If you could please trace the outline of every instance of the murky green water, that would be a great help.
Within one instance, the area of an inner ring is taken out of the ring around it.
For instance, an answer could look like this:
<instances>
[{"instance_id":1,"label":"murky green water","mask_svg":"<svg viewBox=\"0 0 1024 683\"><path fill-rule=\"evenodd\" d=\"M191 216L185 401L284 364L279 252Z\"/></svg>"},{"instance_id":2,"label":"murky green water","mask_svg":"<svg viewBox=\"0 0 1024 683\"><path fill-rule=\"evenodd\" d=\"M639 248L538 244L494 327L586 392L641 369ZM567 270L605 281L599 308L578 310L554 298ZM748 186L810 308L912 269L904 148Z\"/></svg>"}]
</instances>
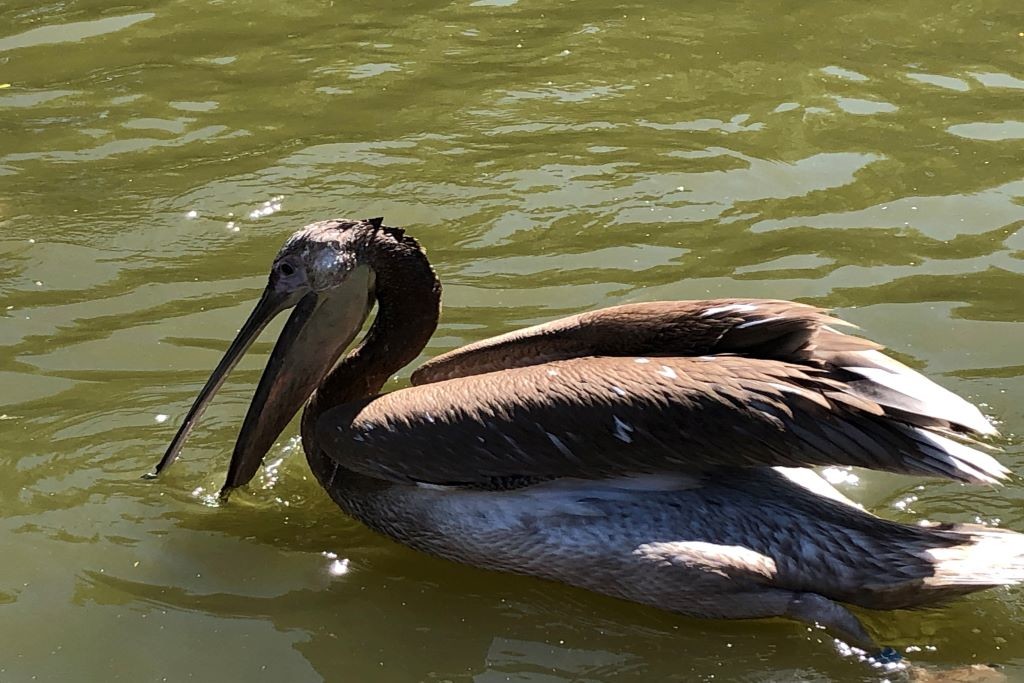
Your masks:
<instances>
[{"instance_id":1,"label":"murky green water","mask_svg":"<svg viewBox=\"0 0 1024 683\"><path fill-rule=\"evenodd\" d=\"M234 375L178 465L158 482L141 482L264 282L268 261L291 229L323 217L384 215L422 240L445 283L445 315L428 353L582 309L631 301L737 295L794 298L830 306L946 385L982 403L1007 434L1005 463L1024 474L1024 17L1016 0L945 6L927 3L514 2L167 1L130 4L4 0L0 8L0 162L0 680L503 681L879 680L865 665L838 657L824 634L784 621L733 623L688 620L543 582L482 572L418 555L379 538L339 514L315 485L293 443L276 445L269 462L282 461L224 509L206 507L202 495L218 484L270 338ZM991 660L1024 681L1024 592L1005 589L971 597L938 611L867 616L882 641L913 650L918 661L945 667ZM983 520L1024 530L1024 485L981 491L945 483L863 473L847 491L879 513L902 520ZM349 561L347 574L335 576L328 552Z\"/></svg>"}]
</instances>

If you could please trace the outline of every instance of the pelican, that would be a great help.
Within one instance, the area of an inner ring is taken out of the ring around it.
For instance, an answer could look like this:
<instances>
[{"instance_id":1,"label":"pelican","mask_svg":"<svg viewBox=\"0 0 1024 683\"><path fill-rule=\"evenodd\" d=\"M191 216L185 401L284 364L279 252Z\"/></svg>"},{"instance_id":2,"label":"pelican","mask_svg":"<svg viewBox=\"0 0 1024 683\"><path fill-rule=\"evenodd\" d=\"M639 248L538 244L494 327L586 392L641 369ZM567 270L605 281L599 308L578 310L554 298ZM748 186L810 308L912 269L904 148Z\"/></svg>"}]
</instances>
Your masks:
<instances>
[{"instance_id":1,"label":"pelican","mask_svg":"<svg viewBox=\"0 0 1024 683\"><path fill-rule=\"evenodd\" d=\"M231 369L274 316L293 308L269 358L235 444L222 494L251 481L272 445L302 405L301 438L310 469L337 506L370 528L419 551L488 569L531 575L696 617L739 619L784 617L822 626L851 645L880 653L880 647L845 604L887 610L927 606L958 595L1024 580L1024 534L969 524L906 525L882 519L857 507L808 467L822 465L854 466L992 485L1009 474L975 439L997 434L979 409L882 353L878 344L836 330L842 322L813 306L780 300L735 299L634 303L584 313L473 343L430 360L412 373L411 387L381 395L384 383L421 353L438 324L442 288L421 246L403 230L375 219L318 221L292 234L274 260L265 291L199 394L152 476L166 469ZM363 338L346 354L359 332L375 306L374 320Z\"/></svg>"}]
</instances>

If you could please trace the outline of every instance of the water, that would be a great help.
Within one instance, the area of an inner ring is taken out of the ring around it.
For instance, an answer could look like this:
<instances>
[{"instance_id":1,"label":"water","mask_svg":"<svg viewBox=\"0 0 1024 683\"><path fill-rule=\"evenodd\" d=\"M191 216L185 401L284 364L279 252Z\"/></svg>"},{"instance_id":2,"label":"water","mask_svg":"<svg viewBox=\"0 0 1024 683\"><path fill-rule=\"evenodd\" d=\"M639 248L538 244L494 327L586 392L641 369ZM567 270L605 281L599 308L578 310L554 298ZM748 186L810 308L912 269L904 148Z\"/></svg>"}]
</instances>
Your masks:
<instances>
[{"instance_id":1,"label":"water","mask_svg":"<svg viewBox=\"0 0 1024 683\"><path fill-rule=\"evenodd\" d=\"M416 555L341 517L314 484L294 443L284 437L267 459L273 465L226 507L209 506L270 341L269 335L232 377L178 464L157 482L142 482L262 286L270 259L286 235L305 222L338 215L376 216L407 227L424 243L446 287L443 321L426 354L572 312L630 301L739 295L792 298L833 307L907 362L983 405L1006 433L1004 463L1024 473L1024 262L1024 27L1016 0L938 8L932 3L872 4L522 2L143 2L132 4L8 0L1 5L0 150L0 425L4 444L0 454L0 680L505 681L880 680L880 674L837 653L825 634L785 621L730 623L684 619L543 582L483 572ZM1011 677L1024 678L1022 591L998 589L936 611L864 615L875 634L933 668L997 661ZM1024 486L990 490L861 472L844 490L878 513L901 520L981 520L1024 530Z\"/></svg>"}]
</instances>

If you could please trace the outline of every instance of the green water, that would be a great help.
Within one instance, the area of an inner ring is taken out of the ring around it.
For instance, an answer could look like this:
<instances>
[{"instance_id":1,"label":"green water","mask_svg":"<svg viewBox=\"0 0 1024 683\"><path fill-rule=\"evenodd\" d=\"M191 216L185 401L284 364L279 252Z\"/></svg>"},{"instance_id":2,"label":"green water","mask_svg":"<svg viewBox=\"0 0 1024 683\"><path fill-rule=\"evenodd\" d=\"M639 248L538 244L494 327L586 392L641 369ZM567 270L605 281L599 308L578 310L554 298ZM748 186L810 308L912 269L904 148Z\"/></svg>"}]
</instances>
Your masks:
<instances>
[{"instance_id":1,"label":"green water","mask_svg":"<svg viewBox=\"0 0 1024 683\"><path fill-rule=\"evenodd\" d=\"M294 228L322 217L383 215L422 240L446 286L443 321L426 354L571 312L629 301L727 296L794 298L829 306L945 385L980 403L1006 433L1004 463L1024 474L1024 15L1017 0L980 3L586 2L153 1L130 4L4 0L0 5L0 164L0 681L696 681L880 680L880 674L837 654L825 634L785 621L730 623L685 619L535 580L491 574L420 556L374 535L338 513L315 485L294 442L284 439L267 458L274 466L224 508L205 506L203 496L220 483L238 425L271 342L269 334L232 377L178 464L157 482L141 482L256 297L275 249ZM936 611L865 615L875 634L933 668L999 662L1012 680L1024 680L1024 591L992 590ZM981 520L1024 530L1024 484L991 490L862 472L842 489L880 514L902 520ZM348 573L334 575L329 552L347 560Z\"/></svg>"}]
</instances>

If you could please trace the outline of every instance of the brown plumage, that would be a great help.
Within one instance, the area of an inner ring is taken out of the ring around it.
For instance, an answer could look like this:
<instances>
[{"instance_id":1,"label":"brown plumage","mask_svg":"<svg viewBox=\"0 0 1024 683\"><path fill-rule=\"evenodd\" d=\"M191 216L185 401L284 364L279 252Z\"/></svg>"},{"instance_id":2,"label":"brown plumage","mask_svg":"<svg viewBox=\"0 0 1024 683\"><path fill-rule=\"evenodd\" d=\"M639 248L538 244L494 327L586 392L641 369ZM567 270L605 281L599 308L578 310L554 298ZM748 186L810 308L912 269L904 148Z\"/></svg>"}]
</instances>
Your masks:
<instances>
[{"instance_id":1,"label":"brown plumage","mask_svg":"<svg viewBox=\"0 0 1024 683\"><path fill-rule=\"evenodd\" d=\"M544 577L689 615L733 618L784 616L823 624L856 645L873 644L855 617L835 601L879 609L916 607L982 588L1024 581L1024 541L1014 532L970 526L916 527L883 520L858 509L805 466L835 463L988 484L1004 479L1008 472L973 440L996 432L976 408L880 352L877 344L837 331L843 323L818 308L786 301L747 299L638 303L589 312L468 345L427 362L413 373L413 387L377 396L386 379L418 355L437 325L441 287L416 240L375 220L318 222L293 235L275 260L267 290L197 400L157 469L169 464L225 375L270 318L286 308L295 307L268 362L235 448L225 490L245 484L294 412L309 398L302 420L303 445L315 476L344 511L412 548L483 567ZM364 340L342 358L375 303L375 320Z\"/></svg>"}]
</instances>

